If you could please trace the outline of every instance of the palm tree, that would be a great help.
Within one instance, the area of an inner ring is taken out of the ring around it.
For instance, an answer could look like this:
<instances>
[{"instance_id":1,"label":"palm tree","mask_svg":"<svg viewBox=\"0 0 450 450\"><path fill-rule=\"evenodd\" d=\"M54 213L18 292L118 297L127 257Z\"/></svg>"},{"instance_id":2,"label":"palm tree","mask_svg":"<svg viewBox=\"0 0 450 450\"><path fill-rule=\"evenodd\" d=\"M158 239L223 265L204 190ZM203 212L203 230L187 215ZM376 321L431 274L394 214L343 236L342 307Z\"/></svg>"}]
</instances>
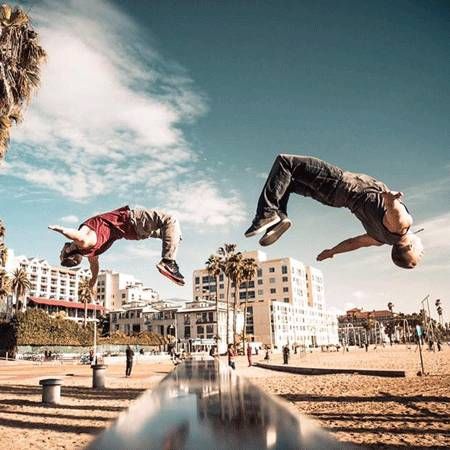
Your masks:
<instances>
[{"instance_id":1,"label":"palm tree","mask_svg":"<svg viewBox=\"0 0 450 450\"><path fill-rule=\"evenodd\" d=\"M7 300L8 295L11 293L11 281L6 271L2 268L0 268L0 304L4 302L5 300L5 311L7 316L9 316L9 314Z\"/></svg>"},{"instance_id":2,"label":"palm tree","mask_svg":"<svg viewBox=\"0 0 450 450\"><path fill-rule=\"evenodd\" d=\"M2 267L4 268L6 264L8 255L8 249L5 244L4 242L0 241L0 267Z\"/></svg>"},{"instance_id":3,"label":"palm tree","mask_svg":"<svg viewBox=\"0 0 450 450\"><path fill-rule=\"evenodd\" d=\"M224 244L224 246L219 248L217 252L221 260L221 269L227 277L226 303L227 307L226 324L226 343L228 347L229 341L229 305L230 279L226 272L227 263L229 258L235 253L237 245L235 244Z\"/></svg>"},{"instance_id":4,"label":"palm tree","mask_svg":"<svg viewBox=\"0 0 450 450\"><path fill-rule=\"evenodd\" d=\"M205 263L208 273L210 277L214 277L215 281L215 298L216 320L217 333L216 336L216 344L219 338L219 318L218 295L218 287L219 277L222 271L222 265L221 258L217 255L211 255Z\"/></svg>"},{"instance_id":5,"label":"palm tree","mask_svg":"<svg viewBox=\"0 0 450 450\"><path fill-rule=\"evenodd\" d=\"M246 331L247 321L247 313L248 291L250 282L255 278L255 275L258 268L258 264L254 258L244 258L242 262L243 268L243 278L246 282L246 290L244 308L244 317L243 340L243 347L245 352Z\"/></svg>"},{"instance_id":6,"label":"palm tree","mask_svg":"<svg viewBox=\"0 0 450 450\"><path fill-rule=\"evenodd\" d=\"M226 273L229 278L233 281L235 288L234 292L233 313L233 345L236 345L237 312L238 308L239 299L240 291L240 286L243 276L243 265L242 263L243 257L241 252L237 252L229 257L226 266Z\"/></svg>"},{"instance_id":7,"label":"palm tree","mask_svg":"<svg viewBox=\"0 0 450 450\"><path fill-rule=\"evenodd\" d=\"M92 300L92 290L90 286L90 282L89 278L85 278L81 280L80 281L78 287L78 298L84 305L84 320L83 325L85 329L87 325L87 304L91 302Z\"/></svg>"},{"instance_id":8,"label":"palm tree","mask_svg":"<svg viewBox=\"0 0 450 450\"><path fill-rule=\"evenodd\" d=\"M11 286L14 293L16 302L15 305L15 311L17 315L19 309L18 308L20 298L23 300L23 309L26 309L26 292L30 289L31 285L27 272L24 268L19 268L14 271L13 276L11 282Z\"/></svg>"},{"instance_id":9,"label":"palm tree","mask_svg":"<svg viewBox=\"0 0 450 450\"><path fill-rule=\"evenodd\" d=\"M387 305L388 308L391 313L393 313L393 309L394 305L392 302L389 302Z\"/></svg>"},{"instance_id":10,"label":"palm tree","mask_svg":"<svg viewBox=\"0 0 450 450\"><path fill-rule=\"evenodd\" d=\"M6 233L6 229L4 224L2 220L0 218L0 241L3 241L4 238Z\"/></svg>"},{"instance_id":11,"label":"palm tree","mask_svg":"<svg viewBox=\"0 0 450 450\"><path fill-rule=\"evenodd\" d=\"M5 157L9 140L10 128L13 122L18 122L21 118L22 109L29 103L33 92L38 86L40 81L40 66L46 56L44 49L40 46L37 33L32 29L29 17L22 9L15 7L14 9L5 4L0 7L0 161Z\"/></svg>"}]
</instances>

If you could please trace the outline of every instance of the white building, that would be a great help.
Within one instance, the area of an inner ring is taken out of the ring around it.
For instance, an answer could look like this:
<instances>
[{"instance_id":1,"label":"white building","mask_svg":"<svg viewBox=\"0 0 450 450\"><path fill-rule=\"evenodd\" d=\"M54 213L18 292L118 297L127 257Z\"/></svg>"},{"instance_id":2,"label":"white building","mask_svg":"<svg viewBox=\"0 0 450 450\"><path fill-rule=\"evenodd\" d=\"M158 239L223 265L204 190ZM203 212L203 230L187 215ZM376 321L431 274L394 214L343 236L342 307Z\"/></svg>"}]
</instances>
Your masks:
<instances>
[{"instance_id":1,"label":"white building","mask_svg":"<svg viewBox=\"0 0 450 450\"><path fill-rule=\"evenodd\" d=\"M113 311L122 309L123 304L130 303L136 301L142 301L148 303L153 303L159 299L159 294L151 288L146 287L132 275L130 275L110 270L103 270L99 273L97 285L97 300L102 303L107 311Z\"/></svg>"},{"instance_id":2,"label":"white building","mask_svg":"<svg viewBox=\"0 0 450 450\"><path fill-rule=\"evenodd\" d=\"M184 307L178 309L176 313L176 322L177 338L187 351L205 350L209 350L213 345L217 345L219 353L224 353L227 349L227 308L225 302L219 302L218 307L218 317L216 317L216 306L215 301L205 300L194 300L196 301L186 303ZM230 306L228 314L229 314L228 325L228 334L229 342L233 342L233 310ZM244 322L242 312L238 311L236 317L236 332L238 336L242 334Z\"/></svg>"},{"instance_id":3,"label":"white building","mask_svg":"<svg viewBox=\"0 0 450 450\"><path fill-rule=\"evenodd\" d=\"M82 320L84 317L84 305L78 301L78 288L80 281L90 276L90 271L87 269L73 269L55 266L50 265L48 261L42 258L34 257L19 256L15 257L13 251L10 249L6 268L11 273L16 269L21 268L25 270L30 281L31 287L27 294L27 305L30 307L37 307L51 313L64 311L70 319L77 320ZM93 317L95 310L97 315L103 310L102 304L89 304L87 308L88 310L88 317Z\"/></svg>"},{"instance_id":4,"label":"white building","mask_svg":"<svg viewBox=\"0 0 450 450\"><path fill-rule=\"evenodd\" d=\"M317 346L338 343L338 329L336 316L327 312L324 293L323 274L317 269L306 266L301 262L289 257L268 260L265 253L258 251L245 253L243 257L253 257L259 266L254 280L250 281L247 288L246 283L242 283L239 290L239 295L242 310L247 296L247 310L246 331L248 335L252 335L255 340L274 347L280 348L288 343L292 345ZM195 299L215 299L217 293L220 301L225 301L227 278L221 273L217 288L214 278L209 277L206 269L193 271L193 294ZM234 295L234 285L230 290L230 300Z\"/></svg>"}]
</instances>

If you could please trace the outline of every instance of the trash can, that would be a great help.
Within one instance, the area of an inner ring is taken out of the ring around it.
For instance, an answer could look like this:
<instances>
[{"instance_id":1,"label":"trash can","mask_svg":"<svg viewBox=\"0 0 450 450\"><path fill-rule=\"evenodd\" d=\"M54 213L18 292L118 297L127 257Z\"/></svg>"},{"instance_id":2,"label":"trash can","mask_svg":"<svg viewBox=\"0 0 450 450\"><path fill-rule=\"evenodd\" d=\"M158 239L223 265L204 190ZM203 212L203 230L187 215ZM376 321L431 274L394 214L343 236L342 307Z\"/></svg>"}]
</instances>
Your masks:
<instances>
[{"instance_id":1,"label":"trash can","mask_svg":"<svg viewBox=\"0 0 450 450\"><path fill-rule=\"evenodd\" d=\"M103 364L96 364L92 366L93 374L93 382L92 386L94 389L99 388L105 388L105 374L107 366Z\"/></svg>"},{"instance_id":2,"label":"trash can","mask_svg":"<svg viewBox=\"0 0 450 450\"><path fill-rule=\"evenodd\" d=\"M42 403L47 404L59 404L61 397L61 386L64 380L60 379L50 378L52 379L43 379L38 382L43 387L42 394Z\"/></svg>"}]
</instances>

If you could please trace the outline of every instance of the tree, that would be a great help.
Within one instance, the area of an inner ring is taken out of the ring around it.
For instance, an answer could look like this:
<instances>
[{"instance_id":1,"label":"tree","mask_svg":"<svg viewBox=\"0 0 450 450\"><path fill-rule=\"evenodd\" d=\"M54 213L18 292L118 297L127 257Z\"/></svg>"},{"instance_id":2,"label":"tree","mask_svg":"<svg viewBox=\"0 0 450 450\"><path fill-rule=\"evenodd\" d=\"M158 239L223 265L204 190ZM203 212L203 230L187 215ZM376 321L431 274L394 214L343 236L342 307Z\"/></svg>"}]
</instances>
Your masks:
<instances>
[{"instance_id":1,"label":"tree","mask_svg":"<svg viewBox=\"0 0 450 450\"><path fill-rule=\"evenodd\" d=\"M84 320L83 325L85 329L87 325L87 304L92 302L92 290L89 284L90 280L88 278L84 278L80 280L78 288L78 298L84 305Z\"/></svg>"},{"instance_id":2,"label":"tree","mask_svg":"<svg viewBox=\"0 0 450 450\"><path fill-rule=\"evenodd\" d=\"M219 248L217 252L221 260L221 269L227 277L227 288L225 297L226 297L227 314L226 317L226 344L229 345L229 305L230 279L227 274L226 271L228 260L236 251L236 244L224 244L224 246Z\"/></svg>"},{"instance_id":3,"label":"tree","mask_svg":"<svg viewBox=\"0 0 450 450\"><path fill-rule=\"evenodd\" d=\"M233 314L233 345L236 345L237 317L238 307L240 292L240 286L243 276L243 257L241 252L237 252L230 256L227 262L225 271L228 277L233 281L235 289L234 291Z\"/></svg>"},{"instance_id":4,"label":"tree","mask_svg":"<svg viewBox=\"0 0 450 450\"><path fill-rule=\"evenodd\" d=\"M20 121L23 109L29 102L33 92L40 83L40 67L46 56L44 49L40 46L37 33L32 29L28 15L21 8L13 8L5 4L0 7L0 161L5 157L9 140L11 123Z\"/></svg>"},{"instance_id":5,"label":"tree","mask_svg":"<svg viewBox=\"0 0 450 450\"><path fill-rule=\"evenodd\" d=\"M19 310L19 300L22 299L23 307L22 309L26 309L26 292L30 289L31 285L27 272L23 268L19 268L14 271L11 282L12 291L14 292L16 301L15 306L15 313L17 314Z\"/></svg>"},{"instance_id":6,"label":"tree","mask_svg":"<svg viewBox=\"0 0 450 450\"><path fill-rule=\"evenodd\" d=\"M248 294L249 284L255 277L258 266L254 258L244 258L242 262L243 269L242 272L243 278L245 281L246 291L245 295L244 312L244 316L243 341L243 348L245 353L246 330L247 324L247 312Z\"/></svg>"},{"instance_id":7,"label":"tree","mask_svg":"<svg viewBox=\"0 0 450 450\"><path fill-rule=\"evenodd\" d=\"M3 267L3 269L6 265L8 254L8 250L4 242L0 240L0 267Z\"/></svg>"},{"instance_id":8,"label":"tree","mask_svg":"<svg viewBox=\"0 0 450 450\"><path fill-rule=\"evenodd\" d=\"M387 305L388 308L391 313L393 313L393 309L394 305L392 302L389 302Z\"/></svg>"},{"instance_id":9,"label":"tree","mask_svg":"<svg viewBox=\"0 0 450 450\"><path fill-rule=\"evenodd\" d=\"M216 338L216 343L219 338L219 317L218 294L218 287L219 277L222 271L222 263L220 255L211 255L205 263L208 273L210 277L214 277L215 281L215 303L217 331Z\"/></svg>"},{"instance_id":10,"label":"tree","mask_svg":"<svg viewBox=\"0 0 450 450\"><path fill-rule=\"evenodd\" d=\"M7 303L7 298L9 294L10 296L11 290L11 281L7 273L4 269L0 267L0 304L4 302L5 302L5 311L7 316L9 316L8 306Z\"/></svg>"}]
</instances>

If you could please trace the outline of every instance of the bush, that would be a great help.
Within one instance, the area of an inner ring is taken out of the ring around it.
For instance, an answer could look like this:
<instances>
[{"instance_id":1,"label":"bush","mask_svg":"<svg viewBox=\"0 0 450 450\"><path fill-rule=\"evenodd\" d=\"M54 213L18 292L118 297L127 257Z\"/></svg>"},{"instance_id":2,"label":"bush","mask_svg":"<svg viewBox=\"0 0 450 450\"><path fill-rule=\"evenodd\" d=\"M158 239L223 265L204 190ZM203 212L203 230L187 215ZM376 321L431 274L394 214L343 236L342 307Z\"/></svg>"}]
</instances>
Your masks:
<instances>
[{"instance_id":1,"label":"bush","mask_svg":"<svg viewBox=\"0 0 450 450\"><path fill-rule=\"evenodd\" d=\"M25 312L20 312L8 323L0 323L0 351L14 353L17 346L23 346L27 345L36 346L49 346L53 345L62 346L88 346L93 344L93 323L89 323L86 328L74 321L66 319L61 315L50 316L45 311L38 309L30 309ZM115 333L108 337L97 337L98 344L112 344L157 346L167 344L170 340L155 333L145 332L133 336L129 336L122 333Z\"/></svg>"}]
</instances>

